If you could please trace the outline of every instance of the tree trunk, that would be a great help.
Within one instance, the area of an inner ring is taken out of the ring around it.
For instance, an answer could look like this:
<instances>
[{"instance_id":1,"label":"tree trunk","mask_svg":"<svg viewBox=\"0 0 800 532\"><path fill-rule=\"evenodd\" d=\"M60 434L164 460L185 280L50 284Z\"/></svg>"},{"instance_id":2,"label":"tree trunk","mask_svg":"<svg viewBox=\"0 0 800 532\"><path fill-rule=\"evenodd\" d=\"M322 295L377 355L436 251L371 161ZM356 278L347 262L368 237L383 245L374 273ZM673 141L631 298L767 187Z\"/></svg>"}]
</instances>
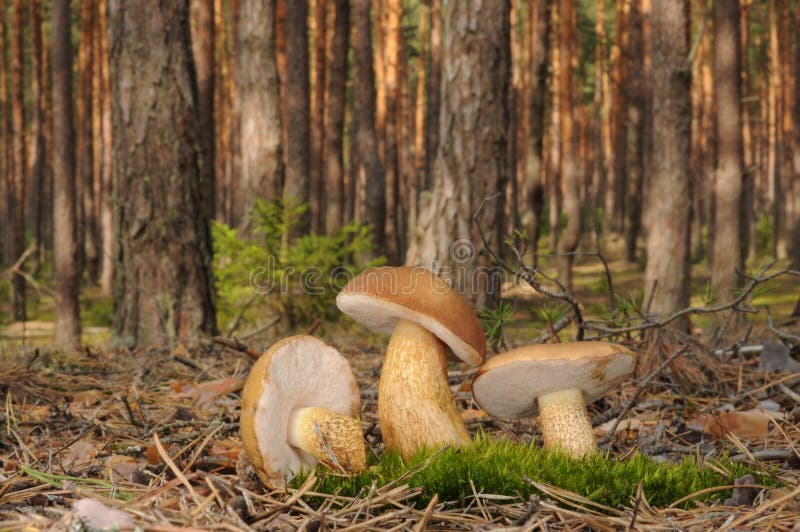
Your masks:
<instances>
[{"instance_id":1,"label":"tree trunk","mask_svg":"<svg viewBox=\"0 0 800 532\"><path fill-rule=\"evenodd\" d=\"M443 56L445 60L442 76L441 138L434 170L434 180L430 203L421 214L415 257L409 253L408 262L435 268L448 268L455 287L478 307L491 307L499 297L500 280L478 235L472 218L482 205L479 221L493 251L500 253L504 226L504 207L501 194L505 189L508 173L508 85L510 81L509 1L492 2L457 2L450 4L445 12Z\"/></svg>"},{"instance_id":2,"label":"tree trunk","mask_svg":"<svg viewBox=\"0 0 800 532\"><path fill-rule=\"evenodd\" d=\"M12 262L17 260L24 252L25 208L27 173L25 133L24 84L23 76L24 64L24 21L25 3L21 0L13 0L11 52L11 87L12 159L13 176L12 185L14 205L13 216ZM12 276L12 308L13 316L16 321L24 321L26 316L25 281L23 275L14 272Z\"/></svg>"},{"instance_id":3,"label":"tree trunk","mask_svg":"<svg viewBox=\"0 0 800 532\"><path fill-rule=\"evenodd\" d=\"M628 20L629 4L627 0L616 0L615 5L615 34L611 54L609 67L612 73L611 88L610 130L612 147L610 160L606 161L607 167L607 194L605 200L604 227L608 233L622 233L625 214L625 202L626 184L624 175L626 156L626 148L624 123L626 106L625 101L625 93L628 80L628 72L626 68L625 52L628 48Z\"/></svg>"},{"instance_id":4,"label":"tree trunk","mask_svg":"<svg viewBox=\"0 0 800 532\"><path fill-rule=\"evenodd\" d=\"M644 57L643 24L641 8L641 0L637 0L629 4L628 23L628 47L624 54L626 58L626 70L632 74L627 81L625 99L626 119L624 123L625 153L624 178L627 183L624 232L625 236L625 259L629 262L636 262L638 236L641 232L642 206L642 196L644 177L644 116L645 106L644 89L641 77L644 67Z\"/></svg>"},{"instance_id":5,"label":"tree trunk","mask_svg":"<svg viewBox=\"0 0 800 532\"><path fill-rule=\"evenodd\" d=\"M562 62L559 83L559 94L561 101L561 147L562 151L561 164L561 171L563 182L563 204L567 222L559 238L558 251L560 255L559 266L559 280L571 292L572 280L571 272L574 256L570 254L576 250L581 232L582 218L581 213L579 163L577 154L579 134L572 74L576 59L575 22L575 0L561 0L561 37L560 42Z\"/></svg>"},{"instance_id":6,"label":"tree trunk","mask_svg":"<svg viewBox=\"0 0 800 532\"><path fill-rule=\"evenodd\" d=\"M384 71L383 80L383 87L385 102L384 147L384 163L387 192L387 218L386 222L387 248L387 258L391 264L398 264L404 245L402 228L400 224L400 158L398 138L402 127L399 118L400 99L401 95L399 79L400 56L402 43L401 28L403 13L403 0L384 0L382 8L383 62Z\"/></svg>"},{"instance_id":7,"label":"tree trunk","mask_svg":"<svg viewBox=\"0 0 800 532\"><path fill-rule=\"evenodd\" d=\"M646 300L652 300L651 311L656 315L665 316L689 305L690 270L689 265L689 201L690 194L689 169L690 103L689 90L691 73L688 62L689 42L686 2L673 0L653 0L652 17L653 107L653 130L654 136L652 181L649 189L648 208L651 212L647 243L647 264L645 279ZM689 323L685 321L677 325L686 329Z\"/></svg>"},{"instance_id":8,"label":"tree trunk","mask_svg":"<svg viewBox=\"0 0 800 532\"><path fill-rule=\"evenodd\" d=\"M780 193L777 198L781 212L780 218L781 224L776 226L777 256L780 259L792 258L792 243L796 226L798 202L800 202L800 188L795 179L793 163L793 153L799 150L800 146L794 146L794 131L797 127L793 122L792 93L794 78L792 70L793 57L792 50L792 35L797 35L797 23L793 21L792 12L789 0L778 0L780 61L780 84L781 106L779 127L780 131L779 149L780 181Z\"/></svg>"},{"instance_id":9,"label":"tree trunk","mask_svg":"<svg viewBox=\"0 0 800 532\"><path fill-rule=\"evenodd\" d=\"M530 66L530 106L528 112L530 122L525 160L525 185L524 190L528 215L523 217L523 224L527 231L528 244L533 254L533 262L534 268L538 263L537 249L540 235L544 204L544 193L543 180L545 155L544 142L546 118L545 105L547 90L547 59L549 55L549 48L551 28L551 0L545 0L529 4L529 8L534 12L530 29L531 35Z\"/></svg>"},{"instance_id":10,"label":"tree trunk","mask_svg":"<svg viewBox=\"0 0 800 532\"><path fill-rule=\"evenodd\" d=\"M53 53L52 90L53 120L54 182L54 220L59 220L54 229L54 271L56 291L55 296L55 344L66 350L76 349L80 344L80 324L78 294L79 272L77 268L76 215L76 183L73 132L71 27L71 12L69 0L54 0L52 9Z\"/></svg>"},{"instance_id":11,"label":"tree trunk","mask_svg":"<svg viewBox=\"0 0 800 532\"><path fill-rule=\"evenodd\" d=\"M777 258L778 254L778 234L783 222L782 217L782 204L779 200L780 196L780 165L778 145L779 141L779 126L781 122L779 110L781 81L780 76L780 56L778 34L778 14L776 10L776 2L772 0L769 4L769 15L768 80L767 84L768 96L768 132L767 165L767 198L773 212L773 232L772 255Z\"/></svg>"},{"instance_id":12,"label":"tree trunk","mask_svg":"<svg viewBox=\"0 0 800 532\"><path fill-rule=\"evenodd\" d=\"M422 186L423 190L429 190L432 185L432 178L433 165L437 154L439 142L439 121L441 101L442 50L441 46L442 34L442 11L441 0L430 0L430 28L428 36L428 46L429 54L426 81L425 124L425 172Z\"/></svg>"},{"instance_id":13,"label":"tree trunk","mask_svg":"<svg viewBox=\"0 0 800 532\"><path fill-rule=\"evenodd\" d=\"M114 289L115 309L114 332L118 342L129 346L167 343L179 337L193 337L199 333L216 333L212 290L210 234L200 181L196 106L193 94L188 3L166 3L150 0L140 2L134 7L128 3L115 1L109 4L109 29L113 102L115 185L115 226L119 240L115 250Z\"/></svg>"},{"instance_id":14,"label":"tree trunk","mask_svg":"<svg viewBox=\"0 0 800 532\"><path fill-rule=\"evenodd\" d=\"M335 0L333 5L334 19L332 29L333 33L327 59L327 73L326 77L328 98L326 111L324 163L325 193L325 227L329 235L341 227L344 220L343 212L344 206L344 127L347 81L347 55L349 47L350 18L349 7L349 0Z\"/></svg>"},{"instance_id":15,"label":"tree trunk","mask_svg":"<svg viewBox=\"0 0 800 532\"><path fill-rule=\"evenodd\" d=\"M33 227L33 236L36 242L36 250L33 256L33 272L38 272L41 260L41 252L43 248L42 217L42 202L45 154L43 116L45 102L43 88L44 81L42 27L41 0L31 0L29 4L29 16L31 55L31 95L32 105L30 141L30 181L29 222Z\"/></svg>"},{"instance_id":16,"label":"tree trunk","mask_svg":"<svg viewBox=\"0 0 800 532\"><path fill-rule=\"evenodd\" d=\"M200 167L200 177L204 203L207 219L213 219L215 215L216 194L215 157L215 140L216 136L214 99L215 89L215 40L214 5L213 0L190 0L192 48L196 75L197 97L198 140L201 154Z\"/></svg>"},{"instance_id":17,"label":"tree trunk","mask_svg":"<svg viewBox=\"0 0 800 532\"><path fill-rule=\"evenodd\" d=\"M100 51L97 66L100 70L101 84L101 117L102 139L102 154L100 176L103 192L101 199L102 252L100 285L103 295L111 295L113 278L115 237L112 204L114 183L113 174L112 108L110 75L109 70L109 52L107 10L107 2L102 1L98 3L98 29L100 45Z\"/></svg>"},{"instance_id":18,"label":"tree trunk","mask_svg":"<svg viewBox=\"0 0 800 532\"><path fill-rule=\"evenodd\" d=\"M326 60L328 4L323 0L313 0L310 33L313 40L313 49L310 86L310 115L311 145L310 168L310 196L311 228L315 233L323 234L326 214L324 210L324 186L322 174L323 164L323 154L325 142L325 105L326 83Z\"/></svg>"},{"instance_id":19,"label":"tree trunk","mask_svg":"<svg viewBox=\"0 0 800 532\"><path fill-rule=\"evenodd\" d=\"M793 188L793 220L791 224L793 228L791 256L794 267L800 268L800 37L795 33L794 82L794 102L793 113L794 135L793 168L794 173ZM795 25L800 24L800 3L796 5ZM800 302L799 300L793 315L800 315Z\"/></svg>"},{"instance_id":20,"label":"tree trunk","mask_svg":"<svg viewBox=\"0 0 800 532\"><path fill-rule=\"evenodd\" d=\"M734 290L739 283L736 269L744 270L739 242L740 232L742 186L741 83L739 0L728 0L714 3L714 74L716 87L718 156L715 185L715 215L714 222L715 232L711 278L713 288L725 302L735 296Z\"/></svg>"},{"instance_id":21,"label":"tree trunk","mask_svg":"<svg viewBox=\"0 0 800 532\"><path fill-rule=\"evenodd\" d=\"M236 199L232 210L237 224L245 229L249 227L249 212L257 197L280 198L283 172L281 114L278 73L276 63L275 25L276 21L275 1L240 0L236 36L236 107L234 111L240 122L238 141L241 157L241 176L234 192Z\"/></svg>"},{"instance_id":22,"label":"tree trunk","mask_svg":"<svg viewBox=\"0 0 800 532\"><path fill-rule=\"evenodd\" d=\"M385 251L385 229L386 207L385 189L386 185L384 172L378 153L377 136L375 126L375 110L376 100L371 31L370 0L352 0L354 67L354 102L353 111L357 126L356 138L357 148L357 179L365 183L364 213L363 221L372 228L374 255L382 255Z\"/></svg>"},{"instance_id":23,"label":"tree trunk","mask_svg":"<svg viewBox=\"0 0 800 532\"><path fill-rule=\"evenodd\" d=\"M310 99L308 33L308 0L286 0L286 60L287 64L285 117L287 124L287 140L286 177L284 185L283 196L286 205L310 204L310 145L310 118L309 105ZM310 214L307 209L301 214L285 236L288 240L310 233Z\"/></svg>"},{"instance_id":24,"label":"tree trunk","mask_svg":"<svg viewBox=\"0 0 800 532\"><path fill-rule=\"evenodd\" d=\"M757 172L755 165L755 157L756 129L753 124L755 113L750 112L754 103L759 104L750 97L753 90L749 68L748 53L750 46L749 15L751 7L751 0L742 0L740 8L740 46L742 107L741 105L743 166L742 183L741 213L739 226L740 232L740 263L745 265L750 250L754 248L752 240L753 228L756 220L755 215L755 184Z\"/></svg>"},{"instance_id":25,"label":"tree trunk","mask_svg":"<svg viewBox=\"0 0 800 532\"><path fill-rule=\"evenodd\" d=\"M591 178L588 185L590 190L589 199L589 218L598 247L600 242L602 221L600 217L601 200L604 196L606 187L605 160L606 149L604 131L606 127L608 110L604 108L605 100L605 82L607 66L605 50L606 46L605 11L605 0L597 0L595 9L596 13L595 33L597 41L595 47L594 97L593 106L592 144L593 152Z\"/></svg>"},{"instance_id":26,"label":"tree trunk","mask_svg":"<svg viewBox=\"0 0 800 532\"><path fill-rule=\"evenodd\" d=\"M9 66L7 53L8 43L6 19L7 11L5 2L2 3L4 9L0 9L0 48L3 52L0 56L0 153L0 199L0 221L2 225L0 232L0 239L2 243L2 255L0 259L0 263L9 264L14 263L13 254L14 227L13 210L13 171L11 151L11 145L12 127L10 117L8 82L8 76Z\"/></svg>"},{"instance_id":27,"label":"tree trunk","mask_svg":"<svg viewBox=\"0 0 800 532\"><path fill-rule=\"evenodd\" d=\"M550 94L550 107L549 111L551 123L548 141L547 191L548 197L548 226L550 234L549 251L553 253L557 252L560 229L561 205L561 159L562 155L561 138L561 118L559 88L560 73L563 65L560 48L561 32L557 30L560 26L560 2L554 2L551 12L553 32L551 48L552 80Z\"/></svg>"},{"instance_id":28,"label":"tree trunk","mask_svg":"<svg viewBox=\"0 0 800 532\"><path fill-rule=\"evenodd\" d=\"M94 193L92 125L92 81L94 60L92 52L94 27L93 4L92 0L84 0L81 4L81 33L78 50L79 92L77 100L76 145L76 191L78 203L78 237L79 253L84 260L80 262L86 269L89 280L93 282L98 279L98 246L97 225L94 216L94 204L96 199Z\"/></svg>"}]
</instances>

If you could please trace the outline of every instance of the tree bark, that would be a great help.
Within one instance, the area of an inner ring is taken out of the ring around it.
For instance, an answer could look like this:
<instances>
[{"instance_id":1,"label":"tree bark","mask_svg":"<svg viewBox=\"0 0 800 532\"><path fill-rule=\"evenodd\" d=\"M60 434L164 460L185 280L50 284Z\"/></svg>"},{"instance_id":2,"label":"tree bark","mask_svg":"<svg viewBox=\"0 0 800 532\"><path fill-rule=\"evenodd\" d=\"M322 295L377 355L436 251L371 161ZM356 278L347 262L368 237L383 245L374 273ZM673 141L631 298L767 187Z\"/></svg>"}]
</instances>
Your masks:
<instances>
[{"instance_id":1,"label":"tree bark","mask_svg":"<svg viewBox=\"0 0 800 532\"><path fill-rule=\"evenodd\" d=\"M800 268L800 38L795 32L794 79L794 105L793 112L794 136L793 165L794 176L793 185L793 215L792 228L793 226L791 257L795 267ZM795 20L795 26L800 22L800 2L796 5ZM792 315L800 315L800 299Z\"/></svg>"},{"instance_id":2,"label":"tree bark","mask_svg":"<svg viewBox=\"0 0 800 532\"><path fill-rule=\"evenodd\" d=\"M491 261L478 236L473 217L479 208L483 206L478 222L484 229L490 247L499 254L504 228L504 208L502 196L508 177L508 85L510 81L509 1L485 2L464 1L450 4L445 12L443 53L444 61L442 76L441 138L434 170L434 181L429 204L421 214L416 246L409 251L407 261L428 267L449 269L455 287L478 307L492 307L499 297L500 279L491 268Z\"/></svg>"},{"instance_id":3,"label":"tree bark","mask_svg":"<svg viewBox=\"0 0 800 532\"><path fill-rule=\"evenodd\" d=\"M580 201L580 171L577 153L578 149L579 128L575 110L577 106L575 101L572 74L576 57L575 24L575 0L561 0L561 24L560 55L562 59L559 83L559 95L561 99L561 145L562 149L561 168L563 183L563 204L567 222L559 238L558 251L560 255L559 266L559 279L566 288L571 291L572 281L572 265L575 258L570 254L576 250L581 232L582 219Z\"/></svg>"},{"instance_id":4,"label":"tree bark","mask_svg":"<svg viewBox=\"0 0 800 532\"><path fill-rule=\"evenodd\" d=\"M13 218L12 261L16 261L24 253L25 209L27 174L27 163L25 138L24 77L24 21L25 3L21 0L13 0L11 51L11 86L12 158L13 178L12 182L13 198ZM22 275L15 272L12 276L12 311L15 321L24 321L26 317L25 280Z\"/></svg>"},{"instance_id":5,"label":"tree bark","mask_svg":"<svg viewBox=\"0 0 800 532\"><path fill-rule=\"evenodd\" d=\"M313 60L311 72L311 97L310 106L311 150L310 169L311 227L314 232L320 234L325 232L326 213L324 207L323 155L325 143L325 109L326 77L327 69L326 60L328 4L325 0L313 0L312 5L312 27L310 32L313 37Z\"/></svg>"},{"instance_id":6,"label":"tree bark","mask_svg":"<svg viewBox=\"0 0 800 532\"><path fill-rule=\"evenodd\" d=\"M608 232L620 234L624 227L626 185L624 176L626 156L625 127L625 93L628 80L625 52L628 48L628 22L629 2L625 0L616 0L615 5L616 20L615 25L615 34L610 59L610 68L612 73L611 86L610 130L612 151L610 159L606 161L607 187L607 192L605 200L604 229Z\"/></svg>"},{"instance_id":7,"label":"tree bark","mask_svg":"<svg viewBox=\"0 0 800 532\"><path fill-rule=\"evenodd\" d=\"M691 74L688 62L689 42L686 2L673 0L653 0L652 15L653 85L653 128L654 138L652 182L649 188L648 208L650 212L647 245L647 264L645 279L646 300L652 300L651 312L663 316L688 306L690 281L688 228L690 187L688 161L689 157L690 109L689 87ZM689 323L684 321L677 326L687 328Z\"/></svg>"},{"instance_id":8,"label":"tree bark","mask_svg":"<svg viewBox=\"0 0 800 532\"><path fill-rule=\"evenodd\" d=\"M714 74L716 87L718 156L715 185L715 233L711 274L711 285L724 302L735 297L734 290L739 284L736 269L745 269L739 243L740 233L739 226L742 214L742 188L743 170L742 166L741 105L741 79L739 5L739 0L729 0L714 3Z\"/></svg>"},{"instance_id":9,"label":"tree bark","mask_svg":"<svg viewBox=\"0 0 800 532\"><path fill-rule=\"evenodd\" d=\"M54 0L52 12L53 47L52 97L53 111L54 189L54 220L59 220L54 229L54 273L56 290L55 295L55 320L54 325L56 345L67 350L76 349L80 344L80 324L78 294L78 283L76 227L76 183L73 132L72 87L71 12L69 0Z\"/></svg>"},{"instance_id":10,"label":"tree bark","mask_svg":"<svg viewBox=\"0 0 800 532\"><path fill-rule=\"evenodd\" d=\"M213 0L190 0L192 47L196 78L198 133L198 138L201 155L200 174L204 205L208 219L213 219L215 215L216 191L215 137L216 139L214 98L215 90L215 40L214 5Z\"/></svg>"},{"instance_id":11,"label":"tree bark","mask_svg":"<svg viewBox=\"0 0 800 532\"><path fill-rule=\"evenodd\" d=\"M327 60L327 98L326 118L324 170L325 182L325 228L330 235L341 227L344 220L344 137L344 127L347 81L347 54L349 47L350 19L349 0L335 0L333 7L334 12L333 33Z\"/></svg>"},{"instance_id":12,"label":"tree bark","mask_svg":"<svg viewBox=\"0 0 800 532\"><path fill-rule=\"evenodd\" d=\"M94 59L92 51L94 27L93 4L92 0L84 0L81 4L81 34L78 49L79 91L77 100L76 145L76 191L78 203L77 208L79 254L82 258L81 265L85 268L89 281L96 281L99 267L97 225L94 215L95 196L94 191L92 125L92 82Z\"/></svg>"},{"instance_id":13,"label":"tree bark","mask_svg":"<svg viewBox=\"0 0 800 532\"><path fill-rule=\"evenodd\" d=\"M400 152L398 138L402 127L399 118L401 92L399 80L400 56L402 43L401 28L403 13L403 0L384 0L382 8L383 62L383 87L385 102L384 147L384 163L387 192L387 209L386 232L388 238L387 245L387 256L391 264L398 264L404 245L403 236L404 232L400 223Z\"/></svg>"},{"instance_id":14,"label":"tree bark","mask_svg":"<svg viewBox=\"0 0 800 532\"><path fill-rule=\"evenodd\" d=\"M3 2L4 9L0 9L0 48L3 52L0 56L0 137L0 178L0 198L2 202L0 206L0 221L2 221L2 230L0 230L0 240L2 240L2 264L9 264L14 262L13 256L14 224L12 204L13 204L13 171L11 146L12 126L10 116L8 81L9 66L7 53L8 45L7 27L6 20L7 10Z\"/></svg>"},{"instance_id":15,"label":"tree bark","mask_svg":"<svg viewBox=\"0 0 800 532\"><path fill-rule=\"evenodd\" d=\"M286 0L286 60L287 66L285 119L287 123L287 141L286 176L283 193L283 198L286 205L310 204L310 145L310 118L309 109L310 95L309 72L308 27L308 0ZM289 240L310 233L310 213L307 209L298 218L285 237Z\"/></svg>"},{"instance_id":16,"label":"tree bark","mask_svg":"<svg viewBox=\"0 0 800 532\"><path fill-rule=\"evenodd\" d=\"M642 73L644 69L644 57L643 24L641 8L641 0L635 0L628 6L628 47L624 54L626 59L626 70L630 72L625 89L625 107L626 119L624 123L625 154L624 177L627 184L625 202L625 222L624 226L625 244L625 257L628 262L636 262L638 238L641 232L642 214L642 195L644 179L644 114L645 108L644 87L642 81Z\"/></svg>"},{"instance_id":17,"label":"tree bark","mask_svg":"<svg viewBox=\"0 0 800 532\"><path fill-rule=\"evenodd\" d=\"M98 29L100 45L100 51L97 66L100 70L101 96L102 158L100 168L100 178L103 192L101 200L102 251L100 284L103 295L111 295L113 278L115 237L112 205L114 181L113 176L112 108L110 75L109 68L109 51L107 9L107 2L101 0L98 4Z\"/></svg>"},{"instance_id":18,"label":"tree bark","mask_svg":"<svg viewBox=\"0 0 800 532\"><path fill-rule=\"evenodd\" d=\"M42 204L45 152L43 118L45 101L43 87L44 83L42 27L41 0L31 0L29 4L29 16L31 55L31 100L30 165L29 169L31 188L28 206L30 215L29 222L33 227L33 236L36 241L36 250L33 256L33 271L38 272L40 266L43 243L42 220L43 222Z\"/></svg>"},{"instance_id":19,"label":"tree bark","mask_svg":"<svg viewBox=\"0 0 800 532\"><path fill-rule=\"evenodd\" d=\"M118 343L131 346L169 343L177 338L190 338L200 333L216 333L212 290L210 234L200 181L196 107L192 76L188 3L163 3L156 0L141 1L134 7L128 2L115 0L109 3L109 26L113 104L115 184L115 222L118 244L115 250L114 289L115 309L114 332Z\"/></svg>"},{"instance_id":20,"label":"tree bark","mask_svg":"<svg viewBox=\"0 0 800 532\"><path fill-rule=\"evenodd\" d=\"M442 85L441 81L442 65L442 11L441 0L430 0L430 28L428 36L428 46L429 54L426 81L425 124L425 172L422 186L423 190L430 190L432 183L432 171L439 144L439 120L441 104L441 95Z\"/></svg>"},{"instance_id":21,"label":"tree bark","mask_svg":"<svg viewBox=\"0 0 800 532\"><path fill-rule=\"evenodd\" d=\"M560 231L562 195L561 190L561 160L562 156L561 135L561 100L558 89L563 61L560 48L561 32L557 30L560 28L561 10L560 2L554 2L551 12L551 24L556 30L552 32L551 59L552 70L551 75L552 82L549 94L550 100L550 129L548 139L547 183L548 207L549 251L553 253L557 252Z\"/></svg>"},{"instance_id":22,"label":"tree bark","mask_svg":"<svg viewBox=\"0 0 800 532\"><path fill-rule=\"evenodd\" d=\"M351 6L352 10L354 62L354 117L357 124L356 140L357 146L357 179L365 184L364 212L363 221L372 228L374 255L382 255L385 251L385 229L386 207L385 189L386 185L384 171L378 153L377 135L375 127L375 113L376 100L372 45L370 8L372 3L368 0L352 0Z\"/></svg>"},{"instance_id":23,"label":"tree bark","mask_svg":"<svg viewBox=\"0 0 800 532\"><path fill-rule=\"evenodd\" d=\"M781 79L780 72L780 55L778 35L778 14L776 10L776 2L772 0L769 4L768 78L767 85L768 94L767 99L768 111L767 168L767 199L772 208L773 214L773 232L772 253L774 257L778 258L778 239L779 229L782 224L782 204L779 200L780 196L780 154L778 148L780 137L779 133L781 120L779 107Z\"/></svg>"},{"instance_id":24,"label":"tree bark","mask_svg":"<svg viewBox=\"0 0 800 532\"><path fill-rule=\"evenodd\" d=\"M234 194L233 220L244 229L249 227L249 212L257 197L280 198L283 174L281 114L278 73L276 63L276 13L274 0L265 2L261 0L240 0L236 36L236 106L233 111L239 117L239 146L241 157L241 175Z\"/></svg>"}]
</instances>

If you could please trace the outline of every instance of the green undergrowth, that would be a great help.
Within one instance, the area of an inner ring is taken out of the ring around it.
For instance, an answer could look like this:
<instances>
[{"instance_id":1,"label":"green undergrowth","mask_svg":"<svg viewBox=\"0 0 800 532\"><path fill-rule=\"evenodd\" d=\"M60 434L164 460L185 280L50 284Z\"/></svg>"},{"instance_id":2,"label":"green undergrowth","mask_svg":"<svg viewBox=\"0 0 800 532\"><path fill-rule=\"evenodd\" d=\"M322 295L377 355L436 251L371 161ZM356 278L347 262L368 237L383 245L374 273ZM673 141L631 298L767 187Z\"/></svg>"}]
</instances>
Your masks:
<instances>
[{"instance_id":1,"label":"green undergrowth","mask_svg":"<svg viewBox=\"0 0 800 532\"><path fill-rule=\"evenodd\" d=\"M527 479L573 492L601 505L614 508L632 505L641 482L644 495L653 507L664 507L704 489L734 484L733 480L750 472L760 484L775 484L772 480L744 465L723 460L714 462L714 468L701 465L689 457L675 464L658 464L647 456L638 454L623 461L598 454L581 460L572 459L558 452L545 451L537 447L479 436L472 447L451 448L436 452L424 451L405 463L397 453L387 452L364 473L356 476L342 476L320 467L317 471L318 479L313 491L353 497L367 492L373 484L377 489L388 484L407 484L412 488L425 488L417 498L424 506L436 493L443 502L470 499L474 493L512 496L524 500L538 491ZM699 494L695 500L723 499L731 496L729 489ZM294 482L294 487L299 487L308 475L302 474ZM686 507L693 505L690 498L682 505Z\"/></svg>"}]
</instances>

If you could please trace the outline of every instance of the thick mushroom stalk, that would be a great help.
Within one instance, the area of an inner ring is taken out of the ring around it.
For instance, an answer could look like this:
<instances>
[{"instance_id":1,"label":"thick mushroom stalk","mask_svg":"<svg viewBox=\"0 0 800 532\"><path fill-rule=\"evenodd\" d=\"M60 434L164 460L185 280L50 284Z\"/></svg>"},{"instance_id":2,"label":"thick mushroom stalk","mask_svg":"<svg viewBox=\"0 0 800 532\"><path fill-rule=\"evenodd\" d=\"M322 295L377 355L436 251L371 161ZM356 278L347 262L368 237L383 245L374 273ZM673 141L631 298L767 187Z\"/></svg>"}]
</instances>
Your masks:
<instances>
[{"instance_id":1,"label":"thick mushroom stalk","mask_svg":"<svg viewBox=\"0 0 800 532\"><path fill-rule=\"evenodd\" d=\"M290 415L287 436L288 443L312 456L318 461L341 472L357 473L366 469L366 452L360 422L355 418L337 413L325 408L317 407L305 407L294 410Z\"/></svg>"},{"instance_id":2,"label":"thick mushroom stalk","mask_svg":"<svg viewBox=\"0 0 800 532\"><path fill-rule=\"evenodd\" d=\"M543 437L543 445L545 449L560 447L568 455L578 458L597 451L597 446L590 420L585 405L582 391L578 387L539 395L538 400L541 426Z\"/></svg>"},{"instance_id":3,"label":"thick mushroom stalk","mask_svg":"<svg viewBox=\"0 0 800 532\"><path fill-rule=\"evenodd\" d=\"M423 327L411 321L399 320L389 343L381 373L378 400L378 414L384 443L387 449L399 450L404 458L412 457L420 448L469 444L471 440L450 390L447 378L445 349L438 338Z\"/></svg>"}]
</instances>

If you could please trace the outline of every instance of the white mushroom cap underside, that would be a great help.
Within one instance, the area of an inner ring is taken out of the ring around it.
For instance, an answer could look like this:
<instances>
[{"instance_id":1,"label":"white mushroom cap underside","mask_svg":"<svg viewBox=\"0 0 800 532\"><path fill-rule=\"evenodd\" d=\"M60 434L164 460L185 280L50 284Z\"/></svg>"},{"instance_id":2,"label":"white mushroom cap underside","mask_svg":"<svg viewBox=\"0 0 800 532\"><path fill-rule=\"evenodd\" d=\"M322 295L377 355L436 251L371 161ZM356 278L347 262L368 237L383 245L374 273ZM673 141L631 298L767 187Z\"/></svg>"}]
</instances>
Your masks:
<instances>
[{"instance_id":1,"label":"white mushroom cap underside","mask_svg":"<svg viewBox=\"0 0 800 532\"><path fill-rule=\"evenodd\" d=\"M474 366L480 364L483 360L483 355L439 321L425 314L413 310L401 305L367 295L340 292L336 300L338 308L357 321L362 323L372 330L391 334L399 320L407 320L418 324L431 332L449 347L458 358L470 365Z\"/></svg>"},{"instance_id":2,"label":"white mushroom cap underside","mask_svg":"<svg viewBox=\"0 0 800 532\"><path fill-rule=\"evenodd\" d=\"M588 403L600 398L606 391L620 383L632 372L634 365L634 356L626 354L616 354L611 356L588 359L568 360L559 359L545 360L521 360L509 362L478 375L473 383L473 394L476 401L487 413L505 419L516 419L535 415L537 411L537 396L566 389L578 388L583 392L584 400Z\"/></svg>"},{"instance_id":3,"label":"white mushroom cap underside","mask_svg":"<svg viewBox=\"0 0 800 532\"><path fill-rule=\"evenodd\" d=\"M282 474L286 482L304 467L313 467L314 462L311 457L286 443L289 415L297 408L315 406L353 417L360 415L360 396L357 383L348 362L337 350L310 336L302 336L286 344L273 354L264 384L255 411L255 430L265 469Z\"/></svg>"}]
</instances>

